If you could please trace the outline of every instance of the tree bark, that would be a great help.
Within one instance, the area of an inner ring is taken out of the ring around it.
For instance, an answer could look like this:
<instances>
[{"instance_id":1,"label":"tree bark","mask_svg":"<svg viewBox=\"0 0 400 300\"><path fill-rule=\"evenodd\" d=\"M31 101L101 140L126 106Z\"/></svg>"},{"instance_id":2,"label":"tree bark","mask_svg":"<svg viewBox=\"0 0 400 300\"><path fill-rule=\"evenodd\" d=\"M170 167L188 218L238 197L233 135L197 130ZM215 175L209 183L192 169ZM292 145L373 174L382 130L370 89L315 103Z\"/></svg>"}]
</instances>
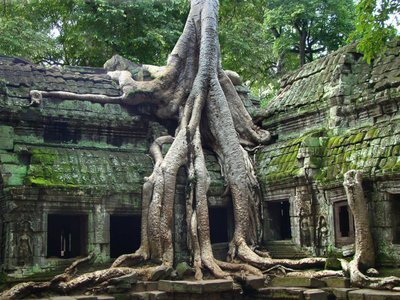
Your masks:
<instances>
[{"instance_id":1,"label":"tree bark","mask_svg":"<svg viewBox=\"0 0 400 300\"><path fill-rule=\"evenodd\" d=\"M375 261L375 255L373 239L370 226L367 201L366 201L362 185L362 175L361 171L351 170L345 173L343 184L346 192L348 203L354 218L355 234L355 255L351 262L346 267L346 262L342 261L350 276L350 281L353 286L374 288L379 289L391 289L396 286L400 286L400 278L395 277L375 278L364 275L361 271L365 271L367 268L374 267Z\"/></svg>"},{"instance_id":2,"label":"tree bark","mask_svg":"<svg viewBox=\"0 0 400 300\"><path fill-rule=\"evenodd\" d=\"M253 251L261 236L260 203L260 190L251 160L242 145L256 145L268 142L270 138L270 133L254 125L230 79L221 68L219 43L217 34L218 0L192 0L189 15L183 32L171 54L165 67L159 68L145 66L149 72L153 72L153 81L135 81L128 71L120 68L109 73L112 78L118 81L123 94L119 97L109 97L101 95L84 95L55 91L48 92L32 91L32 100L36 105L48 97L66 99L88 100L94 102L111 102L123 105L136 105L144 102L151 103L156 107L155 114L160 118L173 118L178 120L179 124L174 137L159 137L152 145L150 151L154 158L154 171L145 181L143 188L142 212L141 245L136 253L124 255L117 259L110 269L85 274L75 278L68 273L64 280L39 288L59 290L66 294L76 288L89 289L94 285L103 286L112 278L134 273L148 279L158 270L153 267L134 269L129 267L139 261L155 261L167 268L174 267L174 253L172 229L176 179L179 168L184 167L188 169L190 190L187 199L188 246L191 251L193 265L196 271L195 279L201 279L205 268L218 278L233 276L237 273L261 274L260 270L264 270L276 265L301 268L323 266L325 260L321 258L310 258L299 260L273 260L266 253L260 254ZM202 149L204 143L208 144L218 156L233 203L234 217L234 233L229 249L229 258L231 262L221 262L214 259L211 247L207 197L209 178ZM39 289L38 284L30 283L5 294L10 298L30 289ZM164 158L161 148L164 143L171 143L170 147Z\"/></svg>"}]
</instances>

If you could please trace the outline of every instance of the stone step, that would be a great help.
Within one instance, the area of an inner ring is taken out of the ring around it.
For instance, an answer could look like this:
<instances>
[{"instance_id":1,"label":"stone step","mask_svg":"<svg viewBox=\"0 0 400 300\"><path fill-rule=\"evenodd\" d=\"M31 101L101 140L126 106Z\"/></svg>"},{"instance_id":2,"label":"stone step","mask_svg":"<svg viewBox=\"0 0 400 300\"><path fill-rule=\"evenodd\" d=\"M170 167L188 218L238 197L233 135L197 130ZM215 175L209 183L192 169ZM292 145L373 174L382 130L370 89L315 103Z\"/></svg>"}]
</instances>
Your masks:
<instances>
[{"instance_id":1,"label":"stone step","mask_svg":"<svg viewBox=\"0 0 400 300\"><path fill-rule=\"evenodd\" d=\"M23 299L30 300L115 300L115 297L108 295L75 295L71 296L53 296L46 298L35 298L29 299L30 298L25 298Z\"/></svg>"},{"instance_id":2,"label":"stone step","mask_svg":"<svg viewBox=\"0 0 400 300\"><path fill-rule=\"evenodd\" d=\"M187 281L181 280L183 281L160 280L158 283L158 290L166 292L175 293L202 294L205 293L211 293L222 292L233 291L233 280L217 279L214 280Z\"/></svg>"},{"instance_id":3,"label":"stone step","mask_svg":"<svg viewBox=\"0 0 400 300\"><path fill-rule=\"evenodd\" d=\"M349 278L332 276L333 277L329 277L321 278L322 281L324 281L327 287L336 288L349 288L350 286L350 282Z\"/></svg>"},{"instance_id":4,"label":"stone step","mask_svg":"<svg viewBox=\"0 0 400 300\"><path fill-rule=\"evenodd\" d=\"M131 291L136 292L143 292L154 291L158 291L158 282L152 281L138 281L138 282L132 285L132 287Z\"/></svg>"},{"instance_id":5,"label":"stone step","mask_svg":"<svg viewBox=\"0 0 400 300\"><path fill-rule=\"evenodd\" d=\"M259 289L257 293L250 299L279 299L283 300L283 299L316 300L328 300L328 293L321 289L310 289L295 287L268 287L266 288Z\"/></svg>"},{"instance_id":6,"label":"stone step","mask_svg":"<svg viewBox=\"0 0 400 300\"><path fill-rule=\"evenodd\" d=\"M304 299L303 293L305 289L304 288L282 287L267 287L265 288L259 289L257 294L255 295L254 299L286 299Z\"/></svg>"},{"instance_id":7,"label":"stone step","mask_svg":"<svg viewBox=\"0 0 400 300\"><path fill-rule=\"evenodd\" d=\"M269 285L275 287L293 287L312 288L318 288L325 287L326 283L323 281L319 279L310 277L291 277L288 276L284 277L277 277L273 278Z\"/></svg>"},{"instance_id":8,"label":"stone step","mask_svg":"<svg viewBox=\"0 0 400 300\"><path fill-rule=\"evenodd\" d=\"M363 289L359 289L357 290L349 291L347 295L348 295L348 300L388 300L395 299L399 300L400 298L400 292L381 290Z\"/></svg>"},{"instance_id":9,"label":"stone step","mask_svg":"<svg viewBox=\"0 0 400 300\"><path fill-rule=\"evenodd\" d=\"M266 242L265 249L267 251L270 253L271 257L276 258L304 258L309 256L305 251L300 248L290 240L283 240L281 241L270 241Z\"/></svg>"},{"instance_id":10,"label":"stone step","mask_svg":"<svg viewBox=\"0 0 400 300\"><path fill-rule=\"evenodd\" d=\"M148 292L142 292L130 293L129 296L129 300L167 300L173 298L165 292L159 291L150 291Z\"/></svg>"}]
</instances>

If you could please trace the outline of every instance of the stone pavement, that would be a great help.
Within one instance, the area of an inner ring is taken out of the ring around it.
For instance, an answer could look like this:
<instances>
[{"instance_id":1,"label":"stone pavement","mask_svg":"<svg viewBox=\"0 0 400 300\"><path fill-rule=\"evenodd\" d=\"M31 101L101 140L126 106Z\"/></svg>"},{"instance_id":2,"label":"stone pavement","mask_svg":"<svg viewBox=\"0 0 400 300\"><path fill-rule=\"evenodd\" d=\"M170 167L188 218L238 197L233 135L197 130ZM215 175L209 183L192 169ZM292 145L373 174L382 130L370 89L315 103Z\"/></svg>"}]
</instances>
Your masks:
<instances>
[{"instance_id":1,"label":"stone pavement","mask_svg":"<svg viewBox=\"0 0 400 300\"><path fill-rule=\"evenodd\" d=\"M264 277L250 276L240 279L240 285L230 280L220 279L196 281L183 280L179 281L163 280L156 282L146 282L140 281L129 284L124 282L108 287L109 295L52 296L41 300L201 300L205 299L210 300L224 300L283 299L316 300L326 300L330 299L347 300L383 300L400 299L400 291L395 291L364 289L350 288L348 279L339 277L332 277L321 279L302 277L276 277L266 286Z\"/></svg>"}]
</instances>

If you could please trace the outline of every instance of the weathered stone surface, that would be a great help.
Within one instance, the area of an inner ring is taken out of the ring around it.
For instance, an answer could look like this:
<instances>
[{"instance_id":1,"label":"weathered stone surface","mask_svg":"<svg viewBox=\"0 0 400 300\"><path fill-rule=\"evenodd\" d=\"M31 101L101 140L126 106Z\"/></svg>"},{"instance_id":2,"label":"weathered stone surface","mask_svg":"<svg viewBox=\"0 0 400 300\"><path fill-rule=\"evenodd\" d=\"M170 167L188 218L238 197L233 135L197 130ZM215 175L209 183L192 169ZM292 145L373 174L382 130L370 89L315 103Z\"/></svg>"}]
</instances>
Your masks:
<instances>
[{"instance_id":1,"label":"weathered stone surface","mask_svg":"<svg viewBox=\"0 0 400 300\"><path fill-rule=\"evenodd\" d=\"M384 290L361 289L360 289L359 290L349 291L348 294L348 299L351 300L361 300L359 299L368 300L377 300L396 299L400 299L400 292L395 292Z\"/></svg>"},{"instance_id":2,"label":"weathered stone surface","mask_svg":"<svg viewBox=\"0 0 400 300\"><path fill-rule=\"evenodd\" d=\"M243 286L244 284L244 289L257 290L265 286L265 278L261 276L249 275L251 276L246 276L244 279Z\"/></svg>"},{"instance_id":3,"label":"weathered stone surface","mask_svg":"<svg viewBox=\"0 0 400 300\"><path fill-rule=\"evenodd\" d=\"M303 277L296 277L292 276L294 277L276 277L272 280L271 285L271 286L280 287L301 287L314 288L323 287L327 285L321 280L315 278Z\"/></svg>"},{"instance_id":4,"label":"weathered stone surface","mask_svg":"<svg viewBox=\"0 0 400 300\"><path fill-rule=\"evenodd\" d=\"M326 300L328 299L327 294L325 291L318 289L308 289L310 290L306 290L303 292L304 298L306 300Z\"/></svg>"},{"instance_id":5,"label":"weathered stone surface","mask_svg":"<svg viewBox=\"0 0 400 300\"><path fill-rule=\"evenodd\" d=\"M321 280L325 282L327 287L338 288L349 288L350 286L350 282L348 278L340 277L327 277L325 278L321 278Z\"/></svg>"},{"instance_id":6,"label":"weathered stone surface","mask_svg":"<svg viewBox=\"0 0 400 300\"><path fill-rule=\"evenodd\" d=\"M115 297L107 295L98 295L97 298L99 300L115 300Z\"/></svg>"},{"instance_id":7,"label":"weathered stone surface","mask_svg":"<svg viewBox=\"0 0 400 300\"><path fill-rule=\"evenodd\" d=\"M162 300L171 299L173 298L166 293L167 292L155 291L151 291L147 292L143 292L131 293L129 295L129 299L132 300Z\"/></svg>"},{"instance_id":8,"label":"weathered stone surface","mask_svg":"<svg viewBox=\"0 0 400 300\"><path fill-rule=\"evenodd\" d=\"M331 290L333 294L336 298L338 300L347 300L348 298L348 293L351 291L357 290L354 288L332 288Z\"/></svg>"},{"instance_id":9,"label":"weathered stone surface","mask_svg":"<svg viewBox=\"0 0 400 300\"><path fill-rule=\"evenodd\" d=\"M260 299L264 299L262 298L265 297L268 299L304 299L303 294L303 292L306 290L301 288L287 287L266 287L268 288L263 288L258 290L258 293L261 295L256 298Z\"/></svg>"},{"instance_id":10,"label":"weathered stone surface","mask_svg":"<svg viewBox=\"0 0 400 300\"><path fill-rule=\"evenodd\" d=\"M160 280L158 284L158 289L162 291L168 292L181 293L191 293L198 294L207 293L224 292L233 290L233 281L229 280L216 279L216 280L189 281L178 281Z\"/></svg>"},{"instance_id":11,"label":"weathered stone surface","mask_svg":"<svg viewBox=\"0 0 400 300\"><path fill-rule=\"evenodd\" d=\"M110 259L110 219L117 215L139 215L141 211L141 191L145 176L150 176L153 164L149 154L149 147L154 138L168 133L171 129L148 118L149 109L141 106L132 109L122 104L100 104L87 101L46 98L39 105L30 105L30 90L59 91L117 96L121 94L119 87L106 73L105 69L82 67L48 68L15 58L0 56L0 156L1 198L5 200L0 214L8 220L2 230L5 234L0 239L10 241L5 248L0 250L4 257L3 267L8 270L16 270L24 265L30 270L22 272L26 275L46 269L64 269L55 259L47 257L47 241L48 216L54 213L84 215L86 226L82 256L92 251L96 252L96 263L102 263ZM215 200L216 205L227 205L226 197L220 199L225 189L218 162L212 153L206 151L207 165L211 179L209 195ZM23 223L32 224L29 234L34 250L23 258L18 253L18 241L22 232ZM177 261L187 261L187 248L178 249ZM186 235L177 233L180 244L186 244ZM182 192L186 184L186 176L181 180ZM36 205L40 202L40 210ZM183 205L182 218L185 210Z\"/></svg>"}]
</instances>

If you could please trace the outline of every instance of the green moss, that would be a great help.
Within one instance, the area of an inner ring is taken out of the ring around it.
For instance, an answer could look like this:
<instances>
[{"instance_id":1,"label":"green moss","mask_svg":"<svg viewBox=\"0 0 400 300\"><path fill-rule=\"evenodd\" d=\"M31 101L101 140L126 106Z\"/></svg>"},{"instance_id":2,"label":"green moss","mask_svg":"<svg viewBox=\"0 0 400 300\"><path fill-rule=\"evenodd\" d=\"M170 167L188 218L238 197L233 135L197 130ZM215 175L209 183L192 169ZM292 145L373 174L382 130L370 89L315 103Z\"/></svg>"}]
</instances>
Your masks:
<instances>
[{"instance_id":1,"label":"green moss","mask_svg":"<svg viewBox=\"0 0 400 300\"><path fill-rule=\"evenodd\" d=\"M362 141L364 137L364 133L362 132L360 132L351 138L353 144L354 143L358 143Z\"/></svg>"},{"instance_id":2,"label":"green moss","mask_svg":"<svg viewBox=\"0 0 400 300\"><path fill-rule=\"evenodd\" d=\"M326 260L325 265L325 269L330 270L342 270L341 263L337 258L332 257L328 257ZM338 256L339 259L342 256Z\"/></svg>"},{"instance_id":3,"label":"green moss","mask_svg":"<svg viewBox=\"0 0 400 300\"><path fill-rule=\"evenodd\" d=\"M29 176L28 175L27 180L28 184L44 186L49 187L57 187L70 188L74 188L79 187L78 185L68 184L63 183L65 182L57 181L52 181L41 178L37 178Z\"/></svg>"},{"instance_id":4,"label":"green moss","mask_svg":"<svg viewBox=\"0 0 400 300\"><path fill-rule=\"evenodd\" d=\"M379 134L379 130L376 128L373 127L371 128L366 132L365 137L364 139L367 140L373 139L377 137Z\"/></svg>"}]
</instances>

